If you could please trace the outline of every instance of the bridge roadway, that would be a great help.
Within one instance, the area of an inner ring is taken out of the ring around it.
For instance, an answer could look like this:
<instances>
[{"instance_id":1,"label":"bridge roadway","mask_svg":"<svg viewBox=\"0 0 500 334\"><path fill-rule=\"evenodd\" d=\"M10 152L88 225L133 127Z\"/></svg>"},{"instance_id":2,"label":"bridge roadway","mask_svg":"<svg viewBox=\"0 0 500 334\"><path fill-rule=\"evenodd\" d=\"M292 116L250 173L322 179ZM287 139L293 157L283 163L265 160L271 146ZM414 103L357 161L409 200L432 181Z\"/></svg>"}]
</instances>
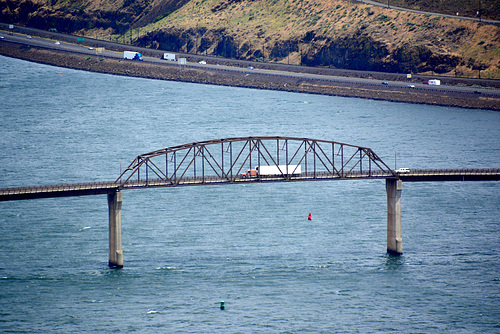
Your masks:
<instances>
[{"instance_id":1,"label":"bridge roadway","mask_svg":"<svg viewBox=\"0 0 500 334\"><path fill-rule=\"evenodd\" d=\"M304 173L286 178L282 176L263 176L259 178L243 178L239 175L232 177L207 176L187 177L178 180L172 179L155 179L130 181L125 184L112 181L51 185L5 188L0 188L0 201L20 200L29 199L60 197L112 194L122 190L133 189L167 187L208 185L266 182L322 181L327 180L379 179L396 179L391 172L379 171L371 171L359 172L353 171L346 175L328 173L324 172L314 172ZM454 181L483 181L500 180L500 168L483 168L481 169L418 169L412 170L408 173L398 173L399 179L404 182Z\"/></svg>"}]
</instances>

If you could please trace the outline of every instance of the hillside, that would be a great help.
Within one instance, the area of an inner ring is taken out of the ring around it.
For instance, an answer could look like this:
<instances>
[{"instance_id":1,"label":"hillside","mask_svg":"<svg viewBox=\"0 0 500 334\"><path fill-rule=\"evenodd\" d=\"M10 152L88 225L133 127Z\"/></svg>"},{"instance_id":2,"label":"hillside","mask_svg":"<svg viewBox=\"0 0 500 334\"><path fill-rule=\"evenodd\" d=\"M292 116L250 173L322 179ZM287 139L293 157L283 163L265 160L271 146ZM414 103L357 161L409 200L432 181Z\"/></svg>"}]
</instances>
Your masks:
<instances>
[{"instance_id":1,"label":"hillside","mask_svg":"<svg viewBox=\"0 0 500 334\"><path fill-rule=\"evenodd\" d=\"M298 64L366 70L395 72L432 73L463 76L478 76L480 70L482 77L500 78L500 36L499 27L475 22L422 15L338 0L319 0L315 1L299 0L275 0L271 2L244 0L206 1L191 1L173 14L145 28L147 33L137 41L139 45L177 51L213 54L228 57Z\"/></svg>"},{"instance_id":2,"label":"hillside","mask_svg":"<svg viewBox=\"0 0 500 334\"><path fill-rule=\"evenodd\" d=\"M367 5L345 0L130 0L121 1L80 0L69 2L61 0L0 0L1 20L7 22L15 17L31 26L40 27L45 23L46 27L68 32L77 32L102 38L130 41L136 45L174 51L213 55L231 58L375 71L432 74L500 79L500 27L477 22L423 15ZM404 1L409 7L411 0L389 0L393 3Z\"/></svg>"},{"instance_id":3,"label":"hillside","mask_svg":"<svg viewBox=\"0 0 500 334\"><path fill-rule=\"evenodd\" d=\"M389 1L389 5L418 10L445 14L454 15L457 13L462 16L468 17L489 19L494 20L500 20L500 2L497 0L441 0L439 1L433 0L375 0L386 5Z\"/></svg>"},{"instance_id":4,"label":"hillside","mask_svg":"<svg viewBox=\"0 0 500 334\"><path fill-rule=\"evenodd\" d=\"M4 23L10 23L47 30L51 29L66 33L75 33L100 36L123 35L130 29L146 25L158 18L174 11L186 4L190 0L60 0L0 0L0 21Z\"/></svg>"}]
</instances>

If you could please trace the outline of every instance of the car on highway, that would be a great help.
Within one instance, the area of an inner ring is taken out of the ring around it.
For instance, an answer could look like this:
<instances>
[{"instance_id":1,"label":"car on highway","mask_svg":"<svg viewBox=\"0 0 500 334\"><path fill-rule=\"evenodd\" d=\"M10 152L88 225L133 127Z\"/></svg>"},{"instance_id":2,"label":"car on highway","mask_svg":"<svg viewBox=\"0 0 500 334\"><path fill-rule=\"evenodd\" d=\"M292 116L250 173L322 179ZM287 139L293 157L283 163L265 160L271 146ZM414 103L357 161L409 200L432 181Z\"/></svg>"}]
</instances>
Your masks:
<instances>
[{"instance_id":1,"label":"car on highway","mask_svg":"<svg viewBox=\"0 0 500 334\"><path fill-rule=\"evenodd\" d=\"M55 45L60 45L61 44L58 40L56 43L55 41Z\"/></svg>"},{"instance_id":2,"label":"car on highway","mask_svg":"<svg viewBox=\"0 0 500 334\"><path fill-rule=\"evenodd\" d=\"M207 64L206 61L200 61L199 64L206 65Z\"/></svg>"},{"instance_id":3,"label":"car on highway","mask_svg":"<svg viewBox=\"0 0 500 334\"><path fill-rule=\"evenodd\" d=\"M381 85L389 85L389 83L385 81L381 83L383 84Z\"/></svg>"},{"instance_id":4,"label":"car on highway","mask_svg":"<svg viewBox=\"0 0 500 334\"><path fill-rule=\"evenodd\" d=\"M410 84L406 87L411 88L415 88L415 85L411 84Z\"/></svg>"}]
</instances>

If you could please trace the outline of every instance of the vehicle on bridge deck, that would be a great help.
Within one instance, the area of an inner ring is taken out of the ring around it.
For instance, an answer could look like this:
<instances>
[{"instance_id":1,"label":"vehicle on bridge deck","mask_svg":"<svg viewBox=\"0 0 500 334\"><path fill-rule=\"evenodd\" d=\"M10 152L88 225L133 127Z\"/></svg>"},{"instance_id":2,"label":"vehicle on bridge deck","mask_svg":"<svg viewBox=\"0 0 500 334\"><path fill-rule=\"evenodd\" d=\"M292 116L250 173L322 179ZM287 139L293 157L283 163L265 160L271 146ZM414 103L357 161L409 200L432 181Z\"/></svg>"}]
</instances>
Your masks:
<instances>
[{"instance_id":1,"label":"vehicle on bridge deck","mask_svg":"<svg viewBox=\"0 0 500 334\"><path fill-rule=\"evenodd\" d=\"M250 169L248 170L244 173L241 174L242 178L246 178L257 177L257 170L253 169Z\"/></svg>"},{"instance_id":2,"label":"vehicle on bridge deck","mask_svg":"<svg viewBox=\"0 0 500 334\"><path fill-rule=\"evenodd\" d=\"M408 168L400 168L395 171L397 173L410 173L410 169Z\"/></svg>"},{"instance_id":3,"label":"vehicle on bridge deck","mask_svg":"<svg viewBox=\"0 0 500 334\"><path fill-rule=\"evenodd\" d=\"M301 175L301 165L280 165L278 166L259 166L254 169L250 169L245 172L241 174L242 178L248 178L264 176L270 176L293 175Z\"/></svg>"}]
</instances>

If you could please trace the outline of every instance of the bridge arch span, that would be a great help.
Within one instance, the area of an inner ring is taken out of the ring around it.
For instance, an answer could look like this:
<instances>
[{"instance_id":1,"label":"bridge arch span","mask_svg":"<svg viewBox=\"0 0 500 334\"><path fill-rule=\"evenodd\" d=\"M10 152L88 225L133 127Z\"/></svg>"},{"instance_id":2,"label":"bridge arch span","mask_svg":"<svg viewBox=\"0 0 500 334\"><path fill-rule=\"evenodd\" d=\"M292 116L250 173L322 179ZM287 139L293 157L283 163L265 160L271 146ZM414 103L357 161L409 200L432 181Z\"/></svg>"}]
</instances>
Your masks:
<instances>
[{"instance_id":1,"label":"bridge arch span","mask_svg":"<svg viewBox=\"0 0 500 334\"><path fill-rule=\"evenodd\" d=\"M376 178L398 177L396 173L383 162L378 155L369 148L339 142L306 138L271 136L254 137L250 136L218 139L189 143L165 148L139 155L134 159L115 181L121 188L178 186L189 185L205 185L217 183L296 181L302 180L321 179Z\"/></svg>"}]
</instances>

